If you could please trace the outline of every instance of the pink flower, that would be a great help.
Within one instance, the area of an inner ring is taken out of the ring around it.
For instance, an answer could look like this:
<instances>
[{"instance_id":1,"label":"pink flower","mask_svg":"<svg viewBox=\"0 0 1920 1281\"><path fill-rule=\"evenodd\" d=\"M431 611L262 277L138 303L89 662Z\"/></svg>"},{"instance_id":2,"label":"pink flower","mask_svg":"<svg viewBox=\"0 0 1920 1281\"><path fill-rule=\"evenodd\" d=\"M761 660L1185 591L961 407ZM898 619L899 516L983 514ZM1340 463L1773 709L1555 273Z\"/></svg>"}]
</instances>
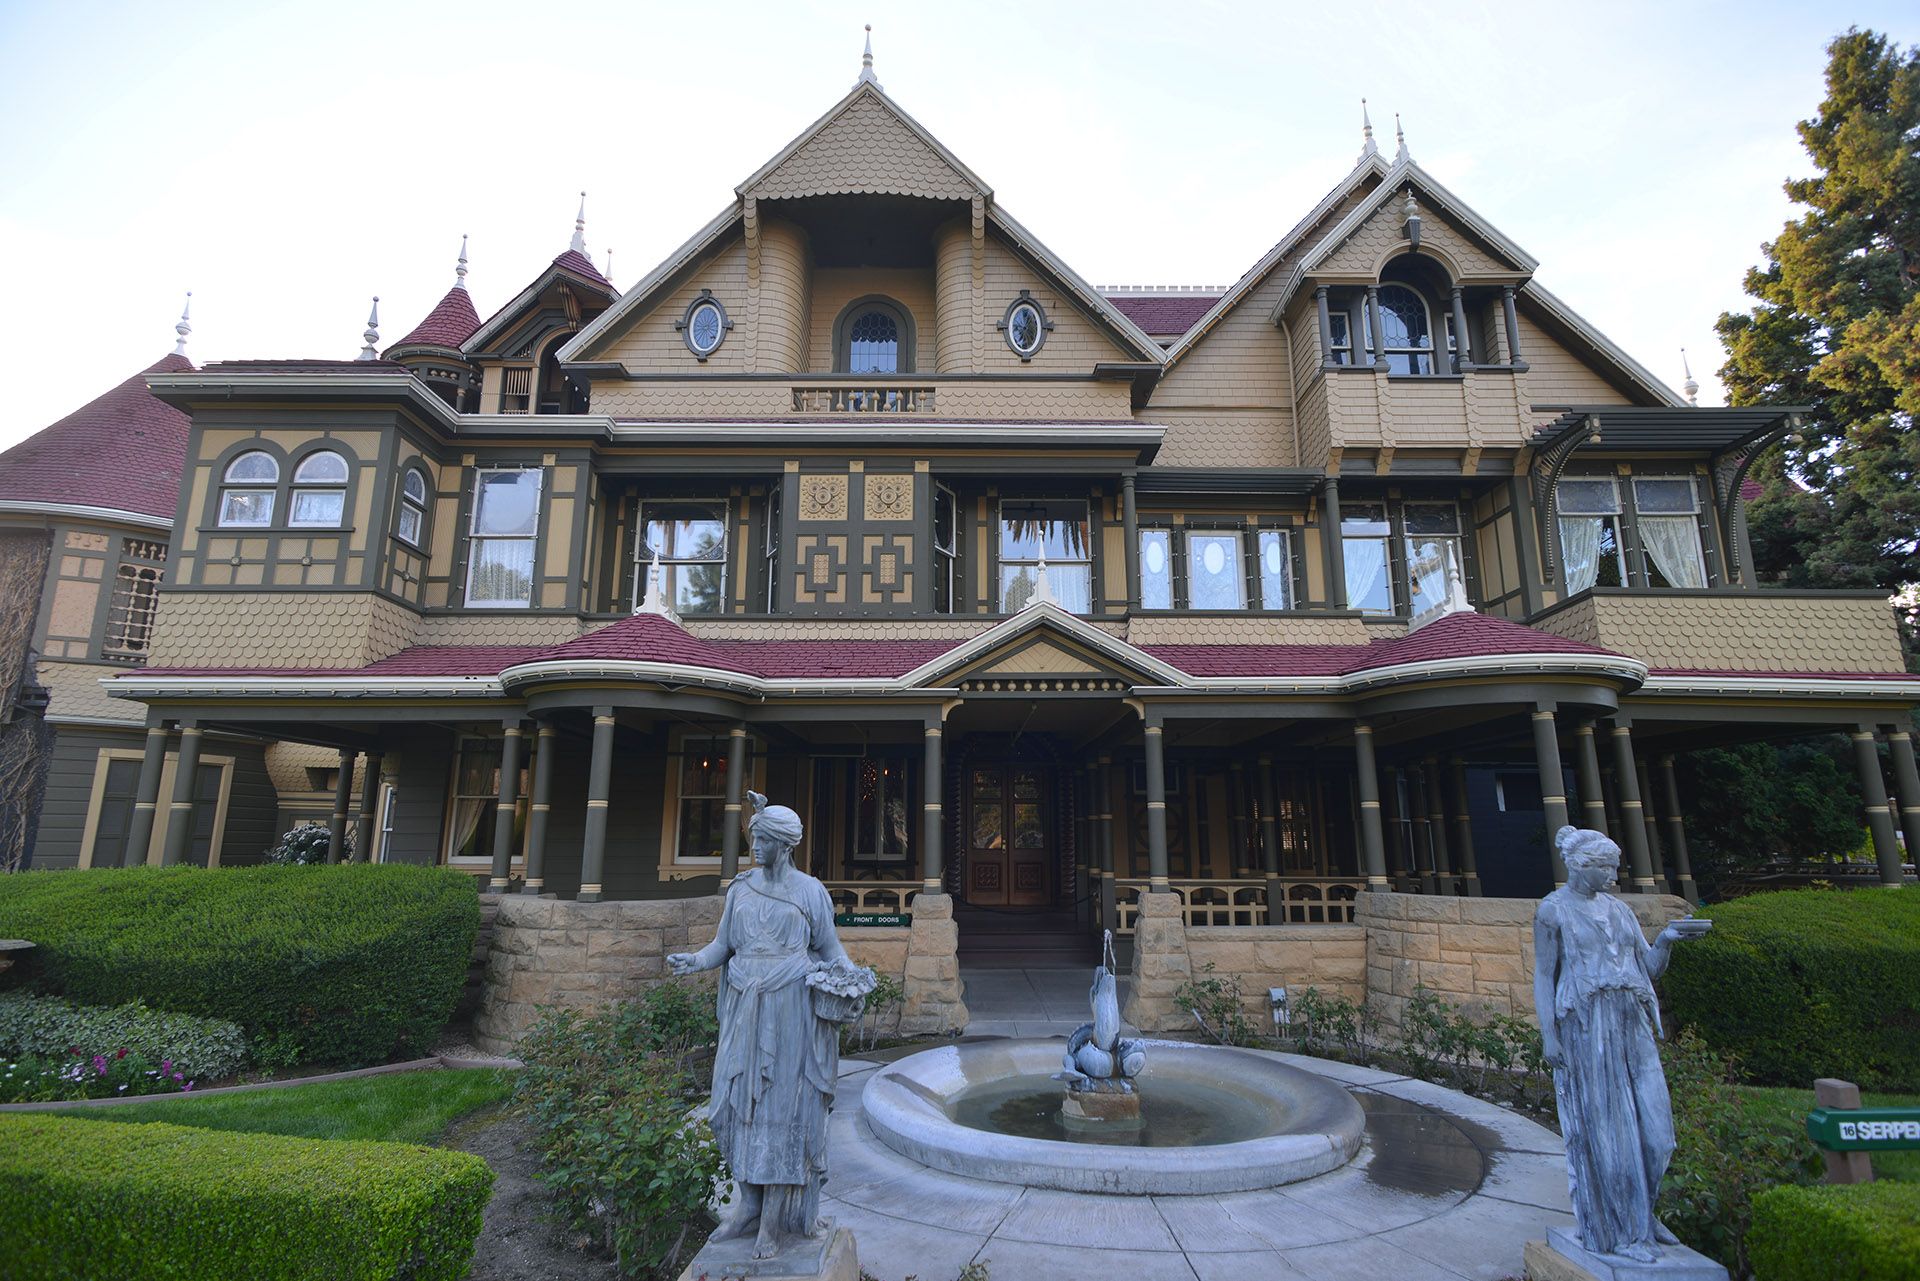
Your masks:
<instances>
[{"instance_id":1,"label":"pink flower","mask_svg":"<svg viewBox=\"0 0 1920 1281\"><path fill-rule=\"evenodd\" d=\"M116 1060L123 1059L127 1056L128 1051L124 1046L116 1052L115 1058Z\"/></svg>"},{"instance_id":2,"label":"pink flower","mask_svg":"<svg viewBox=\"0 0 1920 1281\"><path fill-rule=\"evenodd\" d=\"M177 1072L172 1073L172 1079L175 1081L181 1081L185 1079L183 1073Z\"/></svg>"},{"instance_id":3,"label":"pink flower","mask_svg":"<svg viewBox=\"0 0 1920 1281\"><path fill-rule=\"evenodd\" d=\"M93 1059L93 1065L97 1074L104 1076L108 1070L106 1059L101 1055L95 1055Z\"/></svg>"},{"instance_id":4,"label":"pink flower","mask_svg":"<svg viewBox=\"0 0 1920 1281\"><path fill-rule=\"evenodd\" d=\"M194 1088L195 1082L190 1080L191 1081L186 1082L182 1089L182 1092L189 1092Z\"/></svg>"},{"instance_id":5,"label":"pink flower","mask_svg":"<svg viewBox=\"0 0 1920 1281\"><path fill-rule=\"evenodd\" d=\"M163 1059L160 1068L161 1075L169 1074L172 1070L172 1065L170 1059Z\"/></svg>"}]
</instances>

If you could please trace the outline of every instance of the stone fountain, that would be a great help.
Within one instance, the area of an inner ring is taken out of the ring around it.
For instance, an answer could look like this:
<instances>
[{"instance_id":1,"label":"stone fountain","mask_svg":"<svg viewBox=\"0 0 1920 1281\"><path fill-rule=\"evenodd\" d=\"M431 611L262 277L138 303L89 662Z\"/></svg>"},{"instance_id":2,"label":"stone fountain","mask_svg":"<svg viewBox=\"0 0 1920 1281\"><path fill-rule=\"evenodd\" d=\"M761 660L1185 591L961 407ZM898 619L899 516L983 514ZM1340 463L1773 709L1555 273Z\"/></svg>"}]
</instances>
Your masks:
<instances>
[{"instance_id":1,"label":"stone fountain","mask_svg":"<svg viewBox=\"0 0 1920 1281\"><path fill-rule=\"evenodd\" d=\"M1145 1067L1145 1042L1135 1038L1122 1038L1112 931L1106 930L1103 937L1102 963L1096 966L1089 996L1093 1018L1070 1035L1061 1072L1055 1076L1067 1084L1060 1117L1069 1130L1138 1128L1142 1123L1141 1099L1133 1081Z\"/></svg>"}]
</instances>

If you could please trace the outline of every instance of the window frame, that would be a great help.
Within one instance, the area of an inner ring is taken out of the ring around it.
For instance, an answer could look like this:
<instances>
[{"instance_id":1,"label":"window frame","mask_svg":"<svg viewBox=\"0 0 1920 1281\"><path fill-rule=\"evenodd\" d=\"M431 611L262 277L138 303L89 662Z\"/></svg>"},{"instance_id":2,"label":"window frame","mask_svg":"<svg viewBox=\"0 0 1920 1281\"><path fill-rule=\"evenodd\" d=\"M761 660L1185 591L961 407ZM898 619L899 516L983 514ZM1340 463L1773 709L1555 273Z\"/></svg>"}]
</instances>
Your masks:
<instances>
[{"instance_id":1,"label":"window frame","mask_svg":"<svg viewBox=\"0 0 1920 1281\"><path fill-rule=\"evenodd\" d=\"M1691 472L1680 474L1644 473L1627 476L1623 496L1632 548L1636 554L1629 558L1630 568L1637 570L1641 581L1635 585L1651 591L1673 591L1702 590L1713 585L1712 567L1707 555L1707 531L1703 529L1703 516L1707 508L1702 496L1699 478ZM1653 581L1656 572L1666 579L1665 571L1658 569L1643 532L1648 520L1684 523L1691 531L1693 552L1702 580L1699 587L1688 587L1667 582L1658 584ZM1685 483L1691 497L1691 509L1685 512L1646 512L1641 505L1640 486L1647 482Z\"/></svg>"},{"instance_id":2,"label":"window frame","mask_svg":"<svg viewBox=\"0 0 1920 1281\"><path fill-rule=\"evenodd\" d=\"M1343 575L1352 563L1348 553L1354 541L1379 542L1383 550L1383 571L1388 599L1384 609L1362 607L1353 600L1351 576L1347 576L1341 585L1342 597L1347 609L1376 617L1390 618L1399 616L1400 594L1396 589L1394 558L1395 528L1392 501L1385 499L1341 504L1340 525L1337 535L1341 539ZM1382 524L1386 527L1382 533L1347 533L1348 523ZM1378 510L1381 514L1377 521L1353 515L1358 510Z\"/></svg>"},{"instance_id":3,"label":"window frame","mask_svg":"<svg viewBox=\"0 0 1920 1281\"><path fill-rule=\"evenodd\" d=\"M543 527L543 509L546 496L544 465L490 465L474 467L467 523L466 569L462 596L463 604L471 608L531 609L535 607L539 583L539 555ZM484 478L497 474L532 475L535 485L533 527L530 534L483 534L476 529L481 515ZM473 593L475 576L481 560L480 551L483 545L495 542L523 542L529 544L528 598L524 600L476 599Z\"/></svg>"},{"instance_id":4,"label":"window frame","mask_svg":"<svg viewBox=\"0 0 1920 1281\"><path fill-rule=\"evenodd\" d=\"M1415 539L1450 544L1453 548L1454 567L1458 573L1463 592L1472 598L1467 563L1467 519L1458 500L1417 498L1401 500L1396 506L1398 519L1390 522L1396 528L1406 587L1406 616L1418 617L1433 604L1425 601L1416 608ZM1445 508L1453 514L1454 528L1452 533L1413 534L1408 528L1407 513L1410 508Z\"/></svg>"},{"instance_id":5,"label":"window frame","mask_svg":"<svg viewBox=\"0 0 1920 1281\"><path fill-rule=\"evenodd\" d=\"M733 512L731 499L719 497L673 497L641 498L635 526L633 556L633 599L637 605L645 599L649 567L655 557L641 558L641 550L654 551L648 539L649 509L663 507L710 507L717 510L721 536L721 555L718 559L658 556L662 569L662 595L668 608L698 617L714 617L730 612L733 556ZM711 611L681 611L674 586L676 567L716 565L720 566L720 581L717 607ZM777 547L773 562L777 576Z\"/></svg>"},{"instance_id":6,"label":"window frame","mask_svg":"<svg viewBox=\"0 0 1920 1281\"><path fill-rule=\"evenodd\" d=\"M962 611L962 585L960 552L964 543L962 507L956 491L936 481L933 485L933 511L929 534L932 576L929 598L931 612L938 614L955 614ZM940 508L944 502L951 510L950 545L942 547L938 536ZM943 581L946 587L946 603L943 608L940 599L940 588Z\"/></svg>"},{"instance_id":7,"label":"window frame","mask_svg":"<svg viewBox=\"0 0 1920 1281\"><path fill-rule=\"evenodd\" d=\"M713 740L722 762L719 772L721 791L718 796L724 823L725 754L730 745L728 730L695 725L684 725L671 729L664 759L658 873L661 880L678 880L718 874L721 862L720 855L679 858L680 821L682 806L683 761L688 740ZM743 770L743 788L764 791L767 757L766 742L751 732L746 735L746 757ZM749 842L743 830L740 848L742 866L750 864ZM796 866L806 866L811 853L796 851ZM701 793L701 799L712 799L711 794Z\"/></svg>"},{"instance_id":8,"label":"window frame","mask_svg":"<svg viewBox=\"0 0 1920 1281\"><path fill-rule=\"evenodd\" d=\"M101 658L113 662L143 664L151 648L159 591L165 584L170 545L159 539L122 536L112 578L106 589L105 611L99 651ZM131 641L136 632L140 635L137 645ZM126 587L126 600L121 599L123 583ZM121 637L121 643L115 644L116 634Z\"/></svg>"},{"instance_id":9,"label":"window frame","mask_svg":"<svg viewBox=\"0 0 1920 1281\"><path fill-rule=\"evenodd\" d=\"M221 468L221 480L216 499L214 526L219 528L246 529L273 529L278 505L278 494L287 468L276 454L251 442L229 458ZM255 521L228 520L228 499L237 494L265 494L266 508L263 519ZM233 472L244 461L254 457L264 458L273 466L273 474L270 480L235 479Z\"/></svg>"},{"instance_id":10,"label":"window frame","mask_svg":"<svg viewBox=\"0 0 1920 1281\"><path fill-rule=\"evenodd\" d=\"M883 378L914 375L917 349L917 336L911 312L894 298L879 294L870 294L850 301L841 310L834 325L833 372L838 376L858 378ZM851 330L860 317L874 310L889 312L896 324L899 344L895 369L891 371L854 371L851 367Z\"/></svg>"},{"instance_id":11,"label":"window frame","mask_svg":"<svg viewBox=\"0 0 1920 1281\"><path fill-rule=\"evenodd\" d=\"M397 486L397 501L394 525L394 537L414 550L425 552L430 535L428 516L433 492L423 468L416 464L402 466ZM404 517L409 510L417 516L415 531L411 537L404 531ZM407 490L408 481L419 481L422 495L416 500Z\"/></svg>"},{"instance_id":12,"label":"window frame","mask_svg":"<svg viewBox=\"0 0 1920 1281\"><path fill-rule=\"evenodd\" d=\"M1249 582L1249 563L1243 526L1189 522L1181 527L1179 543L1181 556L1180 563L1184 568L1184 597L1188 611L1237 613L1250 611L1253 594ZM1193 561L1195 539L1231 538L1234 545L1233 556L1238 573L1232 576L1239 602L1230 606L1198 606L1193 603L1194 572Z\"/></svg>"},{"instance_id":13,"label":"window frame","mask_svg":"<svg viewBox=\"0 0 1920 1281\"><path fill-rule=\"evenodd\" d=\"M1438 371L1432 307L1419 290L1399 280L1383 281L1377 286L1375 295L1368 300L1370 305L1378 304L1381 314L1379 328L1382 344L1379 356L1387 366L1389 375L1404 377L1431 377ZM1394 311L1387 304L1388 291L1399 291L1414 301L1420 308L1425 339L1425 346L1392 345L1387 336L1386 316ZM1405 370L1394 368L1395 356L1406 357L1408 366ZM1419 358L1424 358L1427 368L1416 368Z\"/></svg>"},{"instance_id":14,"label":"window frame","mask_svg":"<svg viewBox=\"0 0 1920 1281\"><path fill-rule=\"evenodd\" d=\"M1632 560L1628 555L1627 531L1628 515L1619 475L1611 471L1603 473L1563 473L1554 483L1553 514L1556 525L1559 580L1566 595L1575 595L1596 587L1614 587L1629 588L1634 586ZM1597 545L1594 582L1577 589L1572 586L1572 568L1567 559L1568 547L1565 522L1569 519L1602 521L1602 543ZM1611 512L1567 512L1560 487L1568 482L1607 482L1612 487L1613 503ZM1600 570L1608 558L1604 546L1604 535L1610 522L1614 538L1613 561L1618 582L1611 584L1602 582Z\"/></svg>"},{"instance_id":15,"label":"window frame","mask_svg":"<svg viewBox=\"0 0 1920 1281\"><path fill-rule=\"evenodd\" d=\"M1048 334L1054 329L1054 324L1048 317L1045 309L1029 290L1021 289L1005 310L997 326L1008 348L1024 363L1030 362L1045 346ZM1031 310L1035 317L1035 338L1031 348L1024 348L1015 341L1013 323L1014 317L1022 308Z\"/></svg>"},{"instance_id":16,"label":"window frame","mask_svg":"<svg viewBox=\"0 0 1920 1281\"><path fill-rule=\"evenodd\" d=\"M993 551L993 601L996 613L1011 614L1019 611L1006 609L1006 571L1008 567L1037 567L1040 557L1007 558L1004 553L1008 508L1044 509L1058 505L1073 504L1081 508L1085 555L1078 557L1047 558L1050 588L1058 602L1061 593L1053 587L1052 572L1055 566L1085 566L1088 581L1086 614L1095 612L1099 604L1097 565L1095 554L1095 504L1086 497L1001 497L996 504ZM1048 523L1060 523L1060 517L1049 516Z\"/></svg>"},{"instance_id":17,"label":"window frame","mask_svg":"<svg viewBox=\"0 0 1920 1281\"><path fill-rule=\"evenodd\" d=\"M499 761L504 759L504 737L481 734L460 734L456 738L448 782L440 854L441 865L466 870L490 869L493 856L491 845L498 815L498 783ZM538 734L526 734L521 737L519 775L515 793L514 847L509 866L523 870L531 815L530 782L539 742ZM463 755L471 744L490 744L498 755L493 769L494 787L488 794L459 792ZM456 855L453 846L455 812L461 799L477 799L482 802L471 839L484 839L488 847L482 854Z\"/></svg>"},{"instance_id":18,"label":"window frame","mask_svg":"<svg viewBox=\"0 0 1920 1281\"><path fill-rule=\"evenodd\" d=\"M681 318L675 322L675 329L679 332L688 351L702 364L717 353L724 344L733 323L723 303L715 297L710 289L702 288L688 304ZM697 343L694 336L694 318L701 310L711 307L717 315L719 320L713 344L704 348Z\"/></svg>"},{"instance_id":19,"label":"window frame","mask_svg":"<svg viewBox=\"0 0 1920 1281\"><path fill-rule=\"evenodd\" d=\"M286 511L286 529L342 529L346 528L348 491L353 478L353 464L340 449L330 444L322 444L303 453L295 461L288 484L289 496ZM309 495L337 495L341 508L332 520L299 519L298 510L302 498ZM331 458L340 462L344 475L337 481L303 479L302 474L310 465L323 458Z\"/></svg>"}]
</instances>

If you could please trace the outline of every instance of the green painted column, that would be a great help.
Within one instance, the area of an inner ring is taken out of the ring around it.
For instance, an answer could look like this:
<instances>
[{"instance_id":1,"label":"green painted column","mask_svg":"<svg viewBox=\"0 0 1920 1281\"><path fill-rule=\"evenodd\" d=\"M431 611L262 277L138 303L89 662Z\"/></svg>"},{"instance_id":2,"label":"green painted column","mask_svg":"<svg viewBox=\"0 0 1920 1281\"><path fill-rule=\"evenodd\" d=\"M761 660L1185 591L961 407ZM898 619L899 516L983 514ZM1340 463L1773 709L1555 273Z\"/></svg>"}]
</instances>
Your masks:
<instances>
[{"instance_id":1,"label":"green painted column","mask_svg":"<svg viewBox=\"0 0 1920 1281\"><path fill-rule=\"evenodd\" d=\"M1258 758L1260 825L1262 848L1262 868L1266 882L1267 924L1285 924L1285 906L1280 882L1281 865L1276 793L1272 756L1263 755Z\"/></svg>"},{"instance_id":2,"label":"green painted column","mask_svg":"<svg viewBox=\"0 0 1920 1281\"><path fill-rule=\"evenodd\" d=\"M1614 779L1619 802L1621 837L1628 856L1633 892L1647 894L1655 893L1656 889L1646 832L1629 724L1617 720L1611 731L1615 762Z\"/></svg>"},{"instance_id":3,"label":"green painted column","mask_svg":"<svg viewBox=\"0 0 1920 1281\"><path fill-rule=\"evenodd\" d=\"M1894 767L1894 776L1898 797L1900 828L1904 836L1908 858L1920 859L1920 770L1916 770L1916 759L1911 732L1897 729L1889 732L1887 736Z\"/></svg>"},{"instance_id":4,"label":"green painted column","mask_svg":"<svg viewBox=\"0 0 1920 1281\"><path fill-rule=\"evenodd\" d=\"M730 884L738 872L741 846L747 730L744 723L737 723L729 728L720 874L722 885ZM884 787L880 798L875 811L884 810ZM883 852L876 847L876 858Z\"/></svg>"},{"instance_id":5,"label":"green painted column","mask_svg":"<svg viewBox=\"0 0 1920 1281\"><path fill-rule=\"evenodd\" d=\"M346 834L356 756L355 752L343 749L339 751L336 784L329 824L329 841L326 861L330 864L341 862L345 855Z\"/></svg>"},{"instance_id":6,"label":"green painted column","mask_svg":"<svg viewBox=\"0 0 1920 1281\"><path fill-rule=\"evenodd\" d=\"M522 730L517 721L506 726L504 730L497 794L497 806L492 848L490 892L503 893L509 888L513 854L522 740Z\"/></svg>"},{"instance_id":7,"label":"green painted column","mask_svg":"<svg viewBox=\"0 0 1920 1281\"><path fill-rule=\"evenodd\" d=\"M1675 771L1675 758L1671 753L1660 756L1664 805L1668 827L1668 842L1673 854L1673 867L1677 892L1689 901L1698 902L1699 895L1692 874Z\"/></svg>"},{"instance_id":8,"label":"green painted column","mask_svg":"<svg viewBox=\"0 0 1920 1281\"><path fill-rule=\"evenodd\" d=\"M1651 858L1656 891L1660 893L1672 893L1671 882L1667 868L1655 792L1646 758L1637 758L1637 771L1639 791L1643 804L1643 818Z\"/></svg>"},{"instance_id":9,"label":"green painted column","mask_svg":"<svg viewBox=\"0 0 1920 1281\"><path fill-rule=\"evenodd\" d=\"M1436 756L1423 762L1422 771L1425 787L1428 818L1428 829L1434 863L1434 872L1438 893L1444 896L1456 896L1457 887L1453 872L1447 832L1447 818L1443 796L1440 762Z\"/></svg>"},{"instance_id":10,"label":"green painted column","mask_svg":"<svg viewBox=\"0 0 1920 1281\"><path fill-rule=\"evenodd\" d=\"M1147 816L1150 892L1170 892L1167 842L1163 726L1149 723L1144 730L1145 767L1147 798Z\"/></svg>"},{"instance_id":11,"label":"green painted column","mask_svg":"<svg viewBox=\"0 0 1920 1281\"><path fill-rule=\"evenodd\" d=\"M1387 876L1381 814L1380 794L1372 727L1364 722L1354 725L1357 789L1359 806L1360 842L1364 873L1370 891L1388 891L1391 887Z\"/></svg>"},{"instance_id":12,"label":"green painted column","mask_svg":"<svg viewBox=\"0 0 1920 1281\"><path fill-rule=\"evenodd\" d=\"M1589 722L1580 724L1574 731L1575 756L1583 827L1610 835L1606 804L1593 725Z\"/></svg>"},{"instance_id":13,"label":"green painted column","mask_svg":"<svg viewBox=\"0 0 1920 1281\"><path fill-rule=\"evenodd\" d=\"M1539 783L1541 791L1547 843L1555 887L1566 884L1565 869L1554 842L1556 832L1568 823L1568 810L1565 792L1564 772L1559 749L1554 710L1542 707L1535 710L1531 715Z\"/></svg>"},{"instance_id":14,"label":"green painted column","mask_svg":"<svg viewBox=\"0 0 1920 1281\"><path fill-rule=\"evenodd\" d=\"M603 893L603 873L615 720L612 707L595 707L594 712L591 759L589 769L587 810L584 823L581 881L577 901L599 902Z\"/></svg>"},{"instance_id":15,"label":"green painted column","mask_svg":"<svg viewBox=\"0 0 1920 1281\"><path fill-rule=\"evenodd\" d=\"M1248 855L1251 839L1248 809L1248 792L1243 763L1237 760L1230 763L1228 782L1231 817L1230 827L1233 844L1232 874L1237 879L1251 878L1252 870Z\"/></svg>"},{"instance_id":16,"label":"green painted column","mask_svg":"<svg viewBox=\"0 0 1920 1281\"><path fill-rule=\"evenodd\" d=\"M169 733L163 721L148 724L140 774L137 783L136 798L122 855L122 866L145 865L150 847Z\"/></svg>"},{"instance_id":17,"label":"green painted column","mask_svg":"<svg viewBox=\"0 0 1920 1281\"><path fill-rule=\"evenodd\" d=\"M1474 844L1464 759L1456 756L1449 761L1452 785L1455 829L1454 844L1461 872L1462 889L1467 897L1480 897L1483 893L1477 870L1477 858Z\"/></svg>"},{"instance_id":18,"label":"green painted column","mask_svg":"<svg viewBox=\"0 0 1920 1281\"><path fill-rule=\"evenodd\" d=\"M1096 771L1097 799L1093 802L1100 864L1100 921L1102 929L1117 929L1116 870L1112 807L1113 784L1111 756L1103 755L1097 758Z\"/></svg>"},{"instance_id":19,"label":"green painted column","mask_svg":"<svg viewBox=\"0 0 1920 1281\"><path fill-rule=\"evenodd\" d=\"M360 801L355 823L353 849L350 858L356 862L370 862L374 840L374 830L380 794L380 774L383 758L382 753L366 753L362 781Z\"/></svg>"},{"instance_id":20,"label":"green painted column","mask_svg":"<svg viewBox=\"0 0 1920 1281\"><path fill-rule=\"evenodd\" d=\"M194 723L182 722L174 783L161 863L166 866L177 865L183 861L190 847L194 822L194 792L203 731Z\"/></svg>"},{"instance_id":21,"label":"green painted column","mask_svg":"<svg viewBox=\"0 0 1920 1281\"><path fill-rule=\"evenodd\" d=\"M557 749L557 727L548 720L538 723L533 760L525 873L521 893L530 896L540 896L544 891L544 857L550 819L552 777Z\"/></svg>"},{"instance_id":22,"label":"green painted column","mask_svg":"<svg viewBox=\"0 0 1920 1281\"><path fill-rule=\"evenodd\" d=\"M1871 727L1862 726L1851 734L1856 754L1856 764L1868 825L1871 832L1883 886L1898 887L1904 883L1901 848L1896 837L1877 746Z\"/></svg>"},{"instance_id":23,"label":"green painted column","mask_svg":"<svg viewBox=\"0 0 1920 1281\"><path fill-rule=\"evenodd\" d=\"M934 894L943 893L944 881L943 851L944 813L942 789L943 767L943 728L933 724L924 729L922 779L923 801L922 849L922 893Z\"/></svg>"}]
</instances>

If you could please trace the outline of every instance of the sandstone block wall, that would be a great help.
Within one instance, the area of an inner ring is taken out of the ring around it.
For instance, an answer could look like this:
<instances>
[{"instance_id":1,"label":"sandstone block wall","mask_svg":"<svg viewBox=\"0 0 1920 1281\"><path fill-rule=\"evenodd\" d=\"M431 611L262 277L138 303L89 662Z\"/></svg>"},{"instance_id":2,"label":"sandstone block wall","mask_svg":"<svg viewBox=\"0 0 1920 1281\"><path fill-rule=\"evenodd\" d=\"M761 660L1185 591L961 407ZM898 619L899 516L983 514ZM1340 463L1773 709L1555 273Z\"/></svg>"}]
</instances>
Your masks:
<instances>
[{"instance_id":1,"label":"sandstone block wall","mask_svg":"<svg viewBox=\"0 0 1920 1281\"><path fill-rule=\"evenodd\" d=\"M1256 927L1195 927L1186 929L1187 950L1193 973L1200 976L1211 963L1217 976L1238 978L1244 1011L1260 1028L1267 1028L1271 1017L1267 994L1269 988L1286 986L1296 993L1311 987L1357 1001L1364 1000L1367 963L1366 931L1358 925L1281 925Z\"/></svg>"}]
</instances>

